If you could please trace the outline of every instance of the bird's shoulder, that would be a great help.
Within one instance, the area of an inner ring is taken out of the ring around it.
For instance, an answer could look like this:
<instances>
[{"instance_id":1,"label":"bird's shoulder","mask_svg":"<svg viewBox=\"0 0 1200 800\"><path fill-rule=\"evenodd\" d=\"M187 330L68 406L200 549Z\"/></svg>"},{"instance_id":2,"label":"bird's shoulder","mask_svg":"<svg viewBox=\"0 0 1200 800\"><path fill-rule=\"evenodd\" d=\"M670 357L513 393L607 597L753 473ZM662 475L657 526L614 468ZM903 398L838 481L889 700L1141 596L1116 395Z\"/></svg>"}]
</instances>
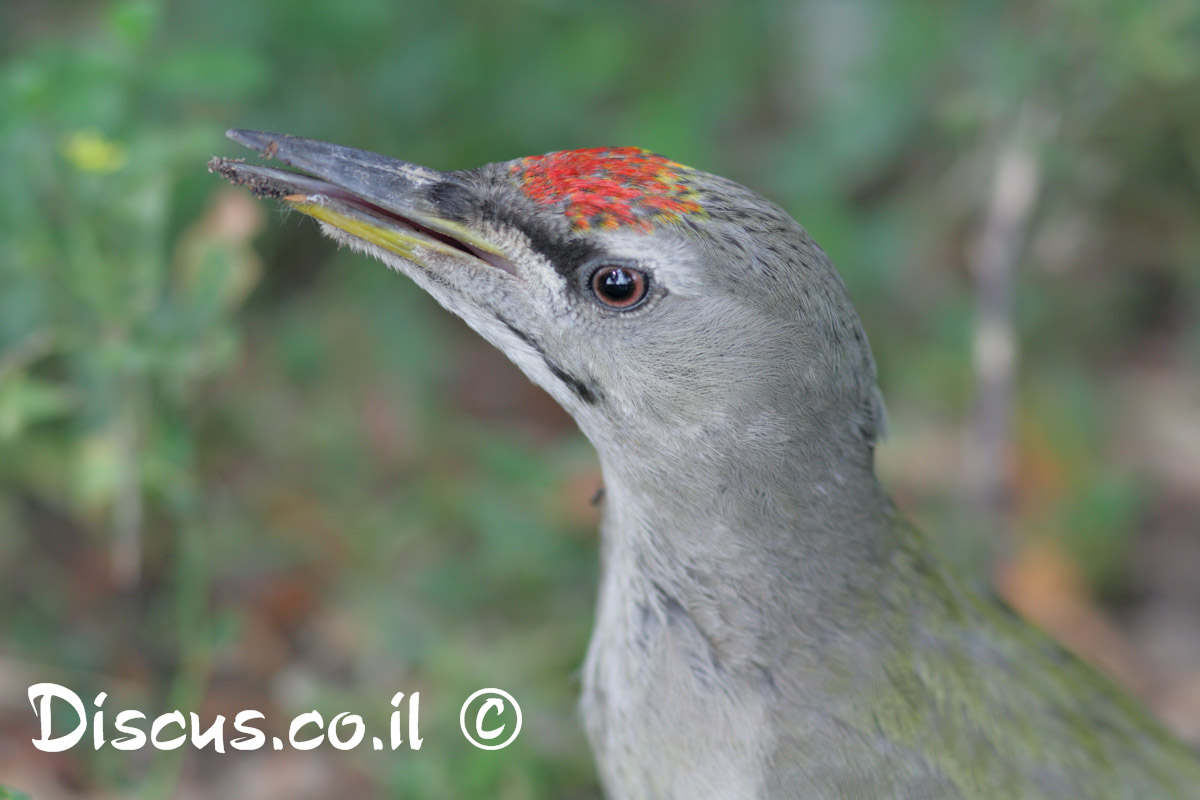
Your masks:
<instances>
[{"instance_id":1,"label":"bird's shoulder","mask_svg":"<svg viewBox=\"0 0 1200 800\"><path fill-rule=\"evenodd\" d=\"M1200 759L1166 732L1127 692L994 598L977 593L939 563L914 529L900 522L902 545L887 566L894 579L882 583L858 648L865 655L838 675L846 702L829 717L830 730L847 744L843 752L828 751L857 768L842 772L851 787L870 783L868 764L887 769L897 776L895 796L992 797L1200 798ZM785 735L780 747L790 747Z\"/></svg>"}]
</instances>

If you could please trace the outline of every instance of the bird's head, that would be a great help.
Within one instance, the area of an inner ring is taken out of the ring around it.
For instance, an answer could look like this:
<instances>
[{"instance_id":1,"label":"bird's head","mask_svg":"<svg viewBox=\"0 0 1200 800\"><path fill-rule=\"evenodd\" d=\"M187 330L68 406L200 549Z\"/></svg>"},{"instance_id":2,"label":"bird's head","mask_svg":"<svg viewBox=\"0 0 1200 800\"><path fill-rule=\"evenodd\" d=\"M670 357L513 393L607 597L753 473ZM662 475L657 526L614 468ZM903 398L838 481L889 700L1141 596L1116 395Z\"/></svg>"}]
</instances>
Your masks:
<instances>
[{"instance_id":1,"label":"bird's head","mask_svg":"<svg viewBox=\"0 0 1200 800\"><path fill-rule=\"evenodd\" d=\"M638 148L602 148L552 153L455 172L440 172L358 150L284 135L231 130L230 137L306 174L218 159L209 166L224 176L320 220L324 232L406 274L508 356L570 412L603 454L635 448L648 451L684 448L678 457L703 457L714 437L732 436L752 447L757 440L829 438L868 454L882 423L870 350L842 282L822 251L783 210L732 181L689 168Z\"/></svg>"}]
</instances>

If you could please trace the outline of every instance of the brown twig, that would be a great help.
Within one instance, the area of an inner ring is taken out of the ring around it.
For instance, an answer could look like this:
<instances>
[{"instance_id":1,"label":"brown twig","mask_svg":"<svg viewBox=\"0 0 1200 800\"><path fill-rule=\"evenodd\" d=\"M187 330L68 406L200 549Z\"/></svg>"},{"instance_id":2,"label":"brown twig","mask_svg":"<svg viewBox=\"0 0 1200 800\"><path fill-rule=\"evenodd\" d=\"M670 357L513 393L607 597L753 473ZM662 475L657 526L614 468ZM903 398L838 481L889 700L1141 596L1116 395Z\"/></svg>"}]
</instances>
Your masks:
<instances>
[{"instance_id":1,"label":"brown twig","mask_svg":"<svg viewBox=\"0 0 1200 800\"><path fill-rule=\"evenodd\" d=\"M1008 510L1011 487L1011 422L1017 358L1017 344L1013 319L1013 275L1027 236L1029 220L1038 196L1041 173L1030 131L1030 114L1024 110L1011 136L1001 147L996 160L987 208L968 261L975 283L976 322L974 336L974 359L977 383L976 408L968 438L967 460L970 502L984 528L1002 548L1007 544Z\"/></svg>"}]
</instances>

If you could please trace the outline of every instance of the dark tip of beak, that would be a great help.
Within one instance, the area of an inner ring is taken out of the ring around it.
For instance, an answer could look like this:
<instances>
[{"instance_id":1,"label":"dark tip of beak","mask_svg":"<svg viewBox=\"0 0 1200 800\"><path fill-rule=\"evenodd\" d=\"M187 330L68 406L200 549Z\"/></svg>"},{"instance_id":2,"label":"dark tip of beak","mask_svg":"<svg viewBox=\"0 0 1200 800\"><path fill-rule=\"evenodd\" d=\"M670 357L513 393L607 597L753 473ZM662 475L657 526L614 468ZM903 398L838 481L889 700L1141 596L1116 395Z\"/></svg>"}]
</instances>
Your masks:
<instances>
[{"instance_id":1,"label":"dark tip of beak","mask_svg":"<svg viewBox=\"0 0 1200 800\"><path fill-rule=\"evenodd\" d=\"M372 194L367 188L399 190L409 193L445 182L453 182L452 175L418 165L366 151L311 139L276 133L236 129L230 129L226 134L230 139L258 151L267 159L274 159L315 176L338 184L365 195Z\"/></svg>"},{"instance_id":2,"label":"dark tip of beak","mask_svg":"<svg viewBox=\"0 0 1200 800\"><path fill-rule=\"evenodd\" d=\"M284 135L264 132L240 129L228 129L226 133L227 138L260 152L265 158L273 158L278 150L278 139L284 138Z\"/></svg>"},{"instance_id":3,"label":"dark tip of beak","mask_svg":"<svg viewBox=\"0 0 1200 800\"><path fill-rule=\"evenodd\" d=\"M418 165L366 151L316 140L277 133L230 128L225 134L232 140L258 151L265 158L275 160L334 186L366 202L403 216L437 219L441 214L432 195L435 188L458 182L453 173L444 173ZM279 183L279 171L261 166L254 178L268 177ZM292 186L303 185L293 178ZM249 174L244 168L240 173Z\"/></svg>"}]
</instances>

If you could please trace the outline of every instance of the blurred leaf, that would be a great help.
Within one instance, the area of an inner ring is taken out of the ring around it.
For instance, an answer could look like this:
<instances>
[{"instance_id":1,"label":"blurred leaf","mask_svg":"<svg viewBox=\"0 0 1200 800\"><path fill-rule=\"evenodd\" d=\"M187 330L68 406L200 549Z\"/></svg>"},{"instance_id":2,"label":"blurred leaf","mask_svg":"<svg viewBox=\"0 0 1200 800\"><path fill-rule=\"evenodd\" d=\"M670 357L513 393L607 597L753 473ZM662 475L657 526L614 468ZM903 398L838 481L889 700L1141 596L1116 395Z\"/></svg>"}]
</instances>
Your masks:
<instances>
[{"instance_id":1,"label":"blurred leaf","mask_svg":"<svg viewBox=\"0 0 1200 800\"><path fill-rule=\"evenodd\" d=\"M0 380L0 438L12 439L22 434L26 428L39 422L63 415L72 407L72 400L66 389L53 383L22 374L15 374Z\"/></svg>"},{"instance_id":2,"label":"blurred leaf","mask_svg":"<svg viewBox=\"0 0 1200 800\"><path fill-rule=\"evenodd\" d=\"M209 44L175 50L167 54L153 77L156 89L169 95L178 94L193 99L218 99L225 103L243 100L267 87L270 76L267 62L258 54L237 48Z\"/></svg>"},{"instance_id":3,"label":"blurred leaf","mask_svg":"<svg viewBox=\"0 0 1200 800\"><path fill-rule=\"evenodd\" d=\"M124 46L137 49L147 43L158 27L161 16L161 4L155 0L120 0L111 5L108 12L107 21Z\"/></svg>"},{"instance_id":4,"label":"blurred leaf","mask_svg":"<svg viewBox=\"0 0 1200 800\"><path fill-rule=\"evenodd\" d=\"M76 131L64 139L61 148L62 155L76 168L86 172L109 173L120 169L128 162L128 150L117 143L104 137L98 131Z\"/></svg>"}]
</instances>

